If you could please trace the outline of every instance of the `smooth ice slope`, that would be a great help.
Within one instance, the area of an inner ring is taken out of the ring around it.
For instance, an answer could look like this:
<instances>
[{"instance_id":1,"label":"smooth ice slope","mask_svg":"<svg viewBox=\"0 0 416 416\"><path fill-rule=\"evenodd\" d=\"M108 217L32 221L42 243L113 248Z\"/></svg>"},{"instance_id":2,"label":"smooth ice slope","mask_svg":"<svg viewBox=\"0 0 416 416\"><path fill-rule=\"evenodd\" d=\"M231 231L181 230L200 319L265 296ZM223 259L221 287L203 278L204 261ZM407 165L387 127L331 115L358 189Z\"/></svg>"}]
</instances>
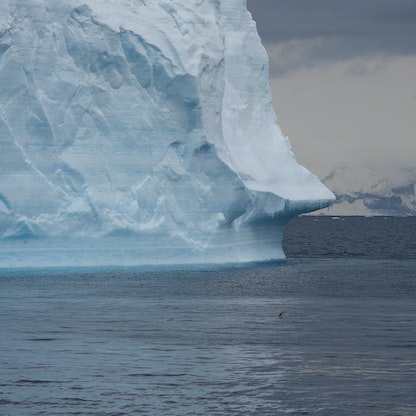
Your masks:
<instances>
[{"instance_id":1,"label":"smooth ice slope","mask_svg":"<svg viewBox=\"0 0 416 416\"><path fill-rule=\"evenodd\" d=\"M82 252L86 263L126 263L131 264L215 261L247 261L282 257L281 240L284 224L292 215L326 206L334 196L317 178L296 162L288 141L279 128L272 108L268 80L268 60L244 0L2 0L0 4L0 210L0 265L22 264L26 257L22 253L50 251L49 260L37 260L41 264L73 264ZM130 258L117 258L113 251L127 248ZM19 244L27 242L22 252Z\"/></svg>"}]
</instances>

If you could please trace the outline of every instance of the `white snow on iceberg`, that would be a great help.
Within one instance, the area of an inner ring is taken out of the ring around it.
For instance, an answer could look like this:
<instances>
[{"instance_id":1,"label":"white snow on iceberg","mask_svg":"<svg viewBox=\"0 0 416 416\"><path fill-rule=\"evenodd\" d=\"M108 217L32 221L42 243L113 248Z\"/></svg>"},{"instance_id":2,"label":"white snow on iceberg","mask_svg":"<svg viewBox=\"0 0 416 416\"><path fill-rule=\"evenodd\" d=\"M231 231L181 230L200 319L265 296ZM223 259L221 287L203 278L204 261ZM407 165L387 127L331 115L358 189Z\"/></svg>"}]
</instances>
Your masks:
<instances>
[{"instance_id":1,"label":"white snow on iceberg","mask_svg":"<svg viewBox=\"0 0 416 416\"><path fill-rule=\"evenodd\" d=\"M0 266L32 265L196 263L264 260L283 257L281 242L284 226L291 216L327 206L335 197L317 178L296 162L287 138L282 134L273 111L268 81L268 59L244 0L2 0L0 9Z\"/></svg>"}]
</instances>

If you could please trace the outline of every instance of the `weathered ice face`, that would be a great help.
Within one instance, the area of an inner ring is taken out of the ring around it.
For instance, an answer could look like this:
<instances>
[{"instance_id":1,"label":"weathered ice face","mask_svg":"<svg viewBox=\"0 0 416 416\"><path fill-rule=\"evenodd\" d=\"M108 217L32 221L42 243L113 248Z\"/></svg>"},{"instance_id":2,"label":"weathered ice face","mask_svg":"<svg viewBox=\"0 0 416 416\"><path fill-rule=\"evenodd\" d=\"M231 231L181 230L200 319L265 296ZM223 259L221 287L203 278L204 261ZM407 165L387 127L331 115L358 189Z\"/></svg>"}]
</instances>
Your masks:
<instances>
[{"instance_id":1,"label":"weathered ice face","mask_svg":"<svg viewBox=\"0 0 416 416\"><path fill-rule=\"evenodd\" d=\"M122 235L159 235L181 241L182 246L201 249L216 240L211 237L220 230L237 230L282 216L287 217L302 210L316 209L327 204L334 197L313 175L297 164L287 139L282 135L273 111L267 77L267 58L244 1L108 1L88 0L44 1L2 2L0 46L0 138L2 151L0 155L0 232L3 237Z\"/></svg>"}]
</instances>

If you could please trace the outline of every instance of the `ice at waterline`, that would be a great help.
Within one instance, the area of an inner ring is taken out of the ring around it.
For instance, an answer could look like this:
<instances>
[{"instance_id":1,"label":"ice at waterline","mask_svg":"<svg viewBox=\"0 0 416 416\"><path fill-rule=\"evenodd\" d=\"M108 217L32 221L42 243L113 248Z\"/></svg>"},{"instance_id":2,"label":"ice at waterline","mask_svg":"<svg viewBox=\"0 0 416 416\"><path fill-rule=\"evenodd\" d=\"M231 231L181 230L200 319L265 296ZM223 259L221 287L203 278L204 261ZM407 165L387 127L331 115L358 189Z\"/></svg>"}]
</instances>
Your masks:
<instances>
[{"instance_id":1,"label":"ice at waterline","mask_svg":"<svg viewBox=\"0 0 416 416\"><path fill-rule=\"evenodd\" d=\"M268 59L244 0L154 0L150 1L82 0L2 0L0 9L0 266L193 263L250 261L283 258L281 240L285 223L294 215L327 206L335 197L317 178L296 162L288 140L282 133L273 110L268 82Z\"/></svg>"}]
</instances>

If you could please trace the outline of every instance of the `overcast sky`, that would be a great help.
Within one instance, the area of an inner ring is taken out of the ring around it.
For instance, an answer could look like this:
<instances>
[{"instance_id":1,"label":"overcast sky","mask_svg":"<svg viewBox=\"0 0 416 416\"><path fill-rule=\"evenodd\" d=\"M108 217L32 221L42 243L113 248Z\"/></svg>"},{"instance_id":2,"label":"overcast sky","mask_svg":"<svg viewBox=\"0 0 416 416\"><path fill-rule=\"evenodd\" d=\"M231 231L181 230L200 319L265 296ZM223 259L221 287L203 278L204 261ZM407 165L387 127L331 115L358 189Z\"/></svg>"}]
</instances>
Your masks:
<instances>
[{"instance_id":1,"label":"overcast sky","mask_svg":"<svg viewBox=\"0 0 416 416\"><path fill-rule=\"evenodd\" d=\"M408 167L416 165L416 0L248 0L248 7L257 23L258 30L270 57L270 80L275 108L282 129L290 139L298 160L319 176L323 176L334 166L369 165Z\"/></svg>"}]
</instances>

